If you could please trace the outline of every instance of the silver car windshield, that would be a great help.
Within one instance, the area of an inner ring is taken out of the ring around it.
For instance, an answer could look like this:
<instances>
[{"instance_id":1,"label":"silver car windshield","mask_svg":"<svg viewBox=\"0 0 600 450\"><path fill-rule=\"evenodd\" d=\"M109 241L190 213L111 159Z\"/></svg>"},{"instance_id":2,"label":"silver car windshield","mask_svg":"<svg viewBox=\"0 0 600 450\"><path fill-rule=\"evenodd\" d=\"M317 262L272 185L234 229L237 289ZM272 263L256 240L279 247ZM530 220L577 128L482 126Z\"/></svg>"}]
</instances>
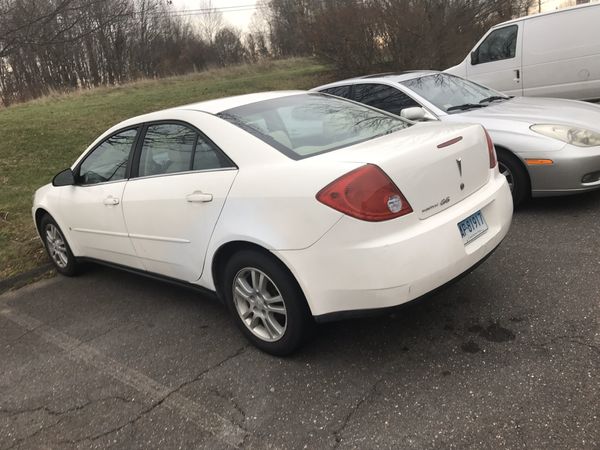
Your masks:
<instances>
[{"instance_id":1,"label":"silver car windshield","mask_svg":"<svg viewBox=\"0 0 600 450\"><path fill-rule=\"evenodd\" d=\"M309 93L286 96L258 102L227 110L219 114L220 117L244 129L293 159L301 159L362 142L409 127L412 123L391 114L335 97L317 93Z\"/></svg>"},{"instance_id":2,"label":"silver car windshield","mask_svg":"<svg viewBox=\"0 0 600 450\"><path fill-rule=\"evenodd\" d=\"M442 110L449 113L458 112L472 109L485 107L496 101L504 101L511 98L503 94L473 82L451 75L442 73L438 73L408 80L400 82L402 84Z\"/></svg>"}]
</instances>

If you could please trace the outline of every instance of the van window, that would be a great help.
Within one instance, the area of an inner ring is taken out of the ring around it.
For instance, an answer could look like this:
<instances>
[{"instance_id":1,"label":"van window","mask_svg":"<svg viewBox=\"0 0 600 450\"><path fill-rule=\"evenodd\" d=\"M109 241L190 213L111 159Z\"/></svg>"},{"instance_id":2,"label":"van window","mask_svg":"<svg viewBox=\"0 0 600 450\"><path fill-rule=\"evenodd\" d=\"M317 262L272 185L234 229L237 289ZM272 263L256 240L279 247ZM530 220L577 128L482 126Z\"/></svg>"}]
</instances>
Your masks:
<instances>
[{"instance_id":1,"label":"van window","mask_svg":"<svg viewBox=\"0 0 600 450\"><path fill-rule=\"evenodd\" d=\"M475 52L475 57L472 61L473 65L502 60L514 58L516 53L516 46L518 30L518 25L513 25L495 30L489 34L485 40L480 45Z\"/></svg>"}]
</instances>

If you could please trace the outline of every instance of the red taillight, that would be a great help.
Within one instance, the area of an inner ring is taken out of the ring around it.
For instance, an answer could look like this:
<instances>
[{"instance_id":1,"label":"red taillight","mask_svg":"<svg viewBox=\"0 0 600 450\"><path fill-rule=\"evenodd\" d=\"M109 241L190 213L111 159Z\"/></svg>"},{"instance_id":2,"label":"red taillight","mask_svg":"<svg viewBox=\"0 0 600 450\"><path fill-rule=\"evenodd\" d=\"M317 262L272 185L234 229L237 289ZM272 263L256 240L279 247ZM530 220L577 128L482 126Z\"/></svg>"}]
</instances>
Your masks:
<instances>
[{"instance_id":1,"label":"red taillight","mask_svg":"<svg viewBox=\"0 0 600 450\"><path fill-rule=\"evenodd\" d=\"M484 130L487 142L489 157L489 165L490 169L494 168L496 166L497 162L496 154L493 142L490 135L489 134L485 128L484 129Z\"/></svg>"},{"instance_id":2,"label":"red taillight","mask_svg":"<svg viewBox=\"0 0 600 450\"><path fill-rule=\"evenodd\" d=\"M410 205L398 188L382 169L375 165L367 164L340 177L322 189L316 196L317 200L324 204L345 214L362 220L376 222L388 220L402 216L413 211Z\"/></svg>"}]
</instances>

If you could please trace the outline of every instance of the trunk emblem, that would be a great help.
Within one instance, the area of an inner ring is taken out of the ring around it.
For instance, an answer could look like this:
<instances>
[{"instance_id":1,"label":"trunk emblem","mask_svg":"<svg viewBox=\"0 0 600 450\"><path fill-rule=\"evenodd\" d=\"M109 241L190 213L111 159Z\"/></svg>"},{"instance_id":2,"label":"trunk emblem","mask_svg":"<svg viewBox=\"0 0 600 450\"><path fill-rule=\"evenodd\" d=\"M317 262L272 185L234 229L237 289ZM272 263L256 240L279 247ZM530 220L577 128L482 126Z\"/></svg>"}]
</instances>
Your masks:
<instances>
[{"instance_id":1,"label":"trunk emblem","mask_svg":"<svg viewBox=\"0 0 600 450\"><path fill-rule=\"evenodd\" d=\"M461 158L457 158L456 161L457 164L460 177L462 177L462 160Z\"/></svg>"}]
</instances>

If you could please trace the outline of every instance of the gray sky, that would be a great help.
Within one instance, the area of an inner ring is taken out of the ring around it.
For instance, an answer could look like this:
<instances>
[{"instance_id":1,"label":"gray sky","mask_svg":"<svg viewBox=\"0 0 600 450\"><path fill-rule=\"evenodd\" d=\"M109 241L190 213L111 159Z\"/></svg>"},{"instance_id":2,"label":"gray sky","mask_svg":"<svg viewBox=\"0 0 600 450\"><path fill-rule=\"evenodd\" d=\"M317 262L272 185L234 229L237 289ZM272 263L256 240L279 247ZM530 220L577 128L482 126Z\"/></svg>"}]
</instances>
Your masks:
<instances>
[{"instance_id":1,"label":"gray sky","mask_svg":"<svg viewBox=\"0 0 600 450\"><path fill-rule=\"evenodd\" d=\"M212 0L212 6L215 8L224 8L222 11L224 20L229 24L239 28L243 31L246 31L252 17L257 10L256 8L257 0ZM173 0L173 9L180 10L191 10L203 7L203 0ZM194 19L195 16L190 16L190 19Z\"/></svg>"}]
</instances>

